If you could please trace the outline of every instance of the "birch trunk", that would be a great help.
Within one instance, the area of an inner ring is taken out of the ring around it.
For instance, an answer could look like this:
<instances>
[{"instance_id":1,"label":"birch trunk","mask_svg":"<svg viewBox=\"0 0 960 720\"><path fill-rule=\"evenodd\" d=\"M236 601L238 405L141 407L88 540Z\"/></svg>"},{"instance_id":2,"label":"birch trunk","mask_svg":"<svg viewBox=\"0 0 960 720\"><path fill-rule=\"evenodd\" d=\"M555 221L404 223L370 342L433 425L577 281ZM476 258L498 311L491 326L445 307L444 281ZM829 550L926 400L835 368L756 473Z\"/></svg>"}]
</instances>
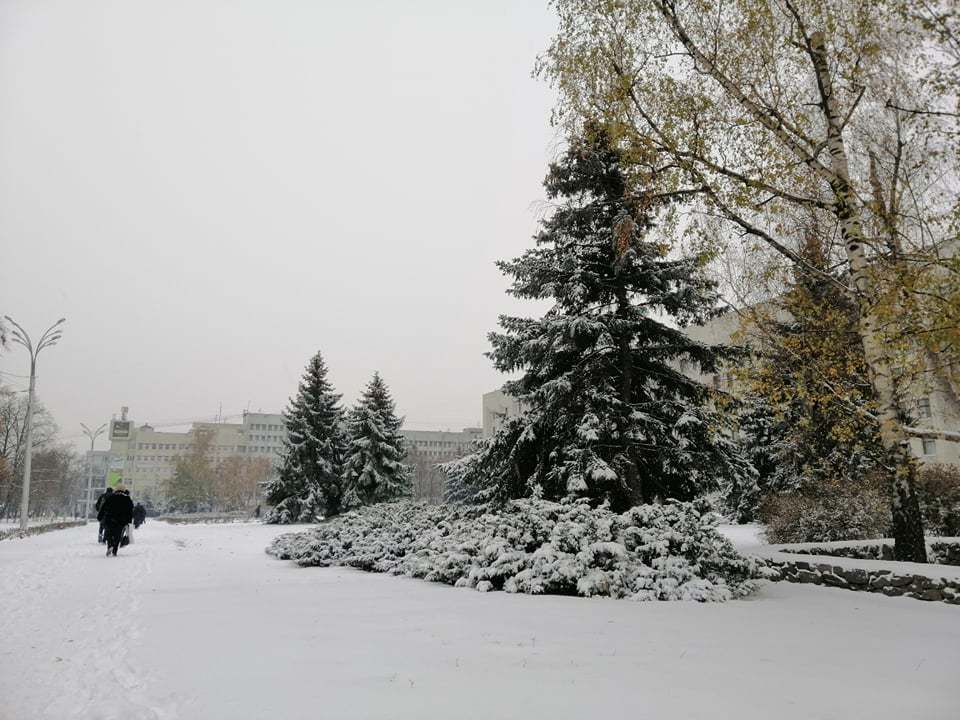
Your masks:
<instances>
[{"instance_id":1,"label":"birch trunk","mask_svg":"<svg viewBox=\"0 0 960 720\"><path fill-rule=\"evenodd\" d=\"M881 335L877 330L878 320L872 303L876 294L869 260L865 251L859 204L849 180L848 158L842 135L842 120L835 103L823 33L817 32L810 37L810 48L817 76L827 127L827 145L833 177L831 186L835 199L835 213L839 221L859 311L859 332L871 381L879 406L878 416L881 442L889 454L893 481L892 510L895 545L894 553L897 560L927 562L922 522L916 490L916 464L910 449L909 438L900 419L895 386Z\"/></svg>"}]
</instances>

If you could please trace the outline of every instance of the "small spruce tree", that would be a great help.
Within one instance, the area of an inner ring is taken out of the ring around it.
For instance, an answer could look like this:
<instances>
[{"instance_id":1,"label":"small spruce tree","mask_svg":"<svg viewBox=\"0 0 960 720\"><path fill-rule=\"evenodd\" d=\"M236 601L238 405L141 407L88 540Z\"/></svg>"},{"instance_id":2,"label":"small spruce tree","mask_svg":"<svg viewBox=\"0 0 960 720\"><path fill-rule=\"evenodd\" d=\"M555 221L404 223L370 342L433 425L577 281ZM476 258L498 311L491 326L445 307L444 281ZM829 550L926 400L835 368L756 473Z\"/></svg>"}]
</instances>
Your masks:
<instances>
[{"instance_id":1,"label":"small spruce tree","mask_svg":"<svg viewBox=\"0 0 960 720\"><path fill-rule=\"evenodd\" d=\"M499 371L524 374L503 386L507 394L519 398L525 412L511 420L473 456L447 466L451 496L494 501L537 494L550 500L575 495L608 502L615 511L657 499L689 499L753 472L724 431L725 419L712 407L713 391L680 371L682 363L711 374L732 351L699 343L663 321L668 318L678 325L702 322L714 315L717 296L714 285L702 273L703 257L668 257L669 245L651 236L655 216L672 198L648 195L636 187L643 178L628 177L627 166L603 129L591 126L550 169L544 185L557 210L543 222L535 247L514 259L497 265L513 279L510 295L552 303L542 318L500 317L503 333L490 333L492 360Z\"/></svg>"},{"instance_id":2,"label":"small spruce tree","mask_svg":"<svg viewBox=\"0 0 960 720\"><path fill-rule=\"evenodd\" d=\"M378 373L374 374L357 405L350 413L348 424L350 439L345 473L347 482L356 494L359 501L365 504L380 502L410 495L412 485L410 468L402 462L405 456L403 439L399 431L403 420L397 417L394 403L387 386Z\"/></svg>"},{"instance_id":3,"label":"small spruce tree","mask_svg":"<svg viewBox=\"0 0 960 720\"><path fill-rule=\"evenodd\" d=\"M350 504L350 495L344 479L343 466L346 449L344 414L339 402L341 396L335 393L327 377L327 368L319 351L309 362L299 385L297 397L291 399L284 415L286 436L281 453L281 465L278 476L267 486L266 499L273 507L267 519L272 522L314 521L319 516L335 516Z\"/></svg>"}]
</instances>

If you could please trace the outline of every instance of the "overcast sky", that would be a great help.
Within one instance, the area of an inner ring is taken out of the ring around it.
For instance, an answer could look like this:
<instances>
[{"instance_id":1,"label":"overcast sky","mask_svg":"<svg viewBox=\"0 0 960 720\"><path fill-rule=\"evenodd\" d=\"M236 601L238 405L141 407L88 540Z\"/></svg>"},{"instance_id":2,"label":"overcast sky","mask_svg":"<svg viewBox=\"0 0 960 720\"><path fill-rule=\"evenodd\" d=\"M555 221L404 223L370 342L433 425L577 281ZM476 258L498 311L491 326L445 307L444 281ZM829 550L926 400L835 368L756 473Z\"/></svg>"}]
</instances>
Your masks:
<instances>
[{"instance_id":1,"label":"overcast sky","mask_svg":"<svg viewBox=\"0 0 960 720\"><path fill-rule=\"evenodd\" d=\"M36 336L61 315L68 319L62 343L40 355L38 392L69 439L77 439L80 422L98 425L127 404L134 421L159 423L224 415L282 410L311 354L322 350L337 390L352 402L375 369L381 370L411 428L460 428L480 420L481 395L502 381L483 354L498 314L524 308L503 294L507 283L492 262L521 253L535 230L546 164L557 152L558 134L548 123L553 93L530 74L536 55L546 47L555 22L544 1L475 0L321 2L317 0L124 0L106 1L0 1L0 314L10 314ZM26 388L27 353L14 345L0 357L3 384Z\"/></svg>"}]
</instances>

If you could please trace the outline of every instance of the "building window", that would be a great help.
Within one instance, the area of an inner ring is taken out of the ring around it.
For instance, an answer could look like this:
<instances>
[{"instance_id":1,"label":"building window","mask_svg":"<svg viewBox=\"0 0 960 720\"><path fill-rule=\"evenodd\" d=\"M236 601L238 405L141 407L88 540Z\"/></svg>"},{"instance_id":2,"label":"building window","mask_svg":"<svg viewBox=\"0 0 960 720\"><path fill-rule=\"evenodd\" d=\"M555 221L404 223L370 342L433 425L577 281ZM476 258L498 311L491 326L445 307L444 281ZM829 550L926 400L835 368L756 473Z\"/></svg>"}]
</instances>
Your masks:
<instances>
[{"instance_id":1,"label":"building window","mask_svg":"<svg viewBox=\"0 0 960 720\"><path fill-rule=\"evenodd\" d=\"M936 455L936 439L923 438L922 440L923 452L924 456L932 456Z\"/></svg>"},{"instance_id":2,"label":"building window","mask_svg":"<svg viewBox=\"0 0 960 720\"><path fill-rule=\"evenodd\" d=\"M919 417L924 418L931 418L932 414L930 398L928 397L917 398L917 409Z\"/></svg>"}]
</instances>

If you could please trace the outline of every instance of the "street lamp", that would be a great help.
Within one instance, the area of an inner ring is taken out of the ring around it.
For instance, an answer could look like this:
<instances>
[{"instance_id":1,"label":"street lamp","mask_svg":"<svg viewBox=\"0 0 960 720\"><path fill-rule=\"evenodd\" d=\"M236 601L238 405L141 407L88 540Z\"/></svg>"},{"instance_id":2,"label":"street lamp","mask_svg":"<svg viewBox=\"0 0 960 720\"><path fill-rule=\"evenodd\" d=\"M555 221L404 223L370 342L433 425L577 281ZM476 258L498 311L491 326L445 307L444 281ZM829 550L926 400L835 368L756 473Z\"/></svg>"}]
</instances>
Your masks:
<instances>
[{"instance_id":1,"label":"street lamp","mask_svg":"<svg viewBox=\"0 0 960 720\"><path fill-rule=\"evenodd\" d=\"M32 457L32 417L34 402L36 367L37 358L41 350L55 344L62 335L61 325L65 322L65 318L60 319L43 333L35 349L27 332L8 315L4 318L14 327L10 334L13 343L21 344L29 351L31 362L30 380L26 418L25 445L20 524L21 530L26 530L28 525L29 498Z\"/></svg>"},{"instance_id":2,"label":"street lamp","mask_svg":"<svg viewBox=\"0 0 960 720\"><path fill-rule=\"evenodd\" d=\"M80 423L84 433L90 440L91 444L88 459L89 468L85 507L85 520L89 519L90 513L90 505L93 481L93 460L94 446L96 438L104 432L107 424L103 424L92 432L84 423Z\"/></svg>"}]
</instances>

